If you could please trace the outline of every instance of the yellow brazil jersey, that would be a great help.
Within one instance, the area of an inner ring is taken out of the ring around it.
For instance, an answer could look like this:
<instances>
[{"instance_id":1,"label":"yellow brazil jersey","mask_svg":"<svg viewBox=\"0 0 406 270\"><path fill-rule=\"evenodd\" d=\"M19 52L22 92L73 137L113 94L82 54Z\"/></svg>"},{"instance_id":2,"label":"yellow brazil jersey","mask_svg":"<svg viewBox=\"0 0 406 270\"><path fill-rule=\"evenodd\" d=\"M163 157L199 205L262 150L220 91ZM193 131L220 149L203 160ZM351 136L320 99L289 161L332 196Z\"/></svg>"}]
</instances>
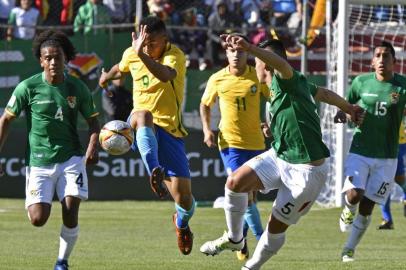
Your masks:
<instances>
[{"instance_id":1,"label":"yellow brazil jersey","mask_svg":"<svg viewBox=\"0 0 406 270\"><path fill-rule=\"evenodd\" d=\"M266 85L259 82L254 67L248 65L243 75L237 76L230 74L229 67L224 68L212 75L209 79L204 93L201 100L202 104L209 106L213 105L219 96L219 103L221 116L221 120L219 126L220 131L218 140L220 149L224 149L230 147L251 150L260 150L265 149L264 138L260 126L260 94L268 98L270 91Z\"/></svg>"},{"instance_id":2,"label":"yellow brazil jersey","mask_svg":"<svg viewBox=\"0 0 406 270\"><path fill-rule=\"evenodd\" d=\"M131 72L133 80L133 111L146 110L152 112L154 124L161 127L175 137L183 137L188 134L182 124L181 107L184 93L185 75L186 71L184 54L179 48L172 44L168 43L165 51L163 55L158 61L162 64L170 67L177 71L177 76L171 81L163 82L156 78L146 67L131 47L125 50L123 54L122 59L119 64L119 70L122 72Z\"/></svg>"},{"instance_id":3,"label":"yellow brazil jersey","mask_svg":"<svg viewBox=\"0 0 406 270\"><path fill-rule=\"evenodd\" d=\"M405 127L404 120L406 119L403 119L400 126L399 133L399 144L406 144L406 140Z\"/></svg>"}]
</instances>

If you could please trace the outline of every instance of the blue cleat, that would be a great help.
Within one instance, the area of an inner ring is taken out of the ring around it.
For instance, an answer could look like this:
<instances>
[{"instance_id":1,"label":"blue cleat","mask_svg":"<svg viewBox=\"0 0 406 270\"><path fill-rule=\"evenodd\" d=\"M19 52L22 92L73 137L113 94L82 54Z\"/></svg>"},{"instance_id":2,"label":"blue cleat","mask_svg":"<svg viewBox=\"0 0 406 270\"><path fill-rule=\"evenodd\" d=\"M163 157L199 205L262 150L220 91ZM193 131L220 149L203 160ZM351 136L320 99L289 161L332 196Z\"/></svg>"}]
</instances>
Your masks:
<instances>
[{"instance_id":1,"label":"blue cleat","mask_svg":"<svg viewBox=\"0 0 406 270\"><path fill-rule=\"evenodd\" d=\"M58 259L55 265L54 270L68 270L69 268L67 260L62 260Z\"/></svg>"}]
</instances>

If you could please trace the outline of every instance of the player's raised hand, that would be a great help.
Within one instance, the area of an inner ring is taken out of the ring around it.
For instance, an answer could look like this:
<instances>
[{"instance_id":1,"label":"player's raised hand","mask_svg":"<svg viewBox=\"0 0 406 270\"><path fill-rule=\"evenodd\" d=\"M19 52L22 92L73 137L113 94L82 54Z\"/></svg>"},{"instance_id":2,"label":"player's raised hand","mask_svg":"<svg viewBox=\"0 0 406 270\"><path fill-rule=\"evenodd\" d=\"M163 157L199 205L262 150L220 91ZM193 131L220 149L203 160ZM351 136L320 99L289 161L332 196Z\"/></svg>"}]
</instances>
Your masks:
<instances>
[{"instance_id":1,"label":"player's raised hand","mask_svg":"<svg viewBox=\"0 0 406 270\"><path fill-rule=\"evenodd\" d=\"M220 39L226 43L224 44L226 44L234 49L248 51L250 47L250 43L246 41L243 37L236 35L222 34L224 35L220 35Z\"/></svg>"},{"instance_id":2,"label":"player's raised hand","mask_svg":"<svg viewBox=\"0 0 406 270\"><path fill-rule=\"evenodd\" d=\"M213 148L217 146L216 142L215 141L215 137L214 133L210 130L209 131L205 131L204 134L204 142L209 148Z\"/></svg>"},{"instance_id":3,"label":"player's raised hand","mask_svg":"<svg viewBox=\"0 0 406 270\"><path fill-rule=\"evenodd\" d=\"M144 46L144 42L146 38L146 25L141 25L140 27L140 31L138 37L137 37L135 32L132 32L132 47L137 55L138 55L143 52L142 51Z\"/></svg>"}]
</instances>

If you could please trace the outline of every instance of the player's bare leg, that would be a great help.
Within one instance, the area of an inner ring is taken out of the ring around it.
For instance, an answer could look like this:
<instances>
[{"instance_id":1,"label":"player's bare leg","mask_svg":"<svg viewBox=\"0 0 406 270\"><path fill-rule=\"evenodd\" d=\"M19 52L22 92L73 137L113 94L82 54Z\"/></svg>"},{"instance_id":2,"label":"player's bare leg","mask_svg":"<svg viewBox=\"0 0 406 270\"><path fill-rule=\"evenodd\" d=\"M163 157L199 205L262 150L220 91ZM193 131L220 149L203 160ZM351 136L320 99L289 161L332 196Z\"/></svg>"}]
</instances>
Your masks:
<instances>
[{"instance_id":1,"label":"player's bare leg","mask_svg":"<svg viewBox=\"0 0 406 270\"><path fill-rule=\"evenodd\" d=\"M195 204L191 189L191 180L187 178L171 177L170 179L166 179L165 183L169 191L175 202L176 211L173 215L172 220L174 224L177 237L177 241L179 249L183 253L181 254L187 255L191 253L193 246L193 234L188 223L194 212Z\"/></svg>"},{"instance_id":2,"label":"player's bare leg","mask_svg":"<svg viewBox=\"0 0 406 270\"><path fill-rule=\"evenodd\" d=\"M36 203L29 206L28 207L28 216L30 221L33 226L39 227L43 226L47 221L50 215L51 209L51 204L45 203Z\"/></svg>"}]
</instances>

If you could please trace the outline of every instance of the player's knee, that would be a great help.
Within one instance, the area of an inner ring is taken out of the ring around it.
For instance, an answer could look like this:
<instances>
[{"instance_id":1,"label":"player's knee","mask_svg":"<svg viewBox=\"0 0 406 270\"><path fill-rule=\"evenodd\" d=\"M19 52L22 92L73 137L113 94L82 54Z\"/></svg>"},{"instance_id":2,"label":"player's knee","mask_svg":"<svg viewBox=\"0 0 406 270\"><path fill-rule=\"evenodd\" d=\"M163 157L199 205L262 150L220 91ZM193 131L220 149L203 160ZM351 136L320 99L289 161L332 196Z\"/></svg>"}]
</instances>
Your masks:
<instances>
[{"instance_id":1,"label":"player's knee","mask_svg":"<svg viewBox=\"0 0 406 270\"><path fill-rule=\"evenodd\" d=\"M396 175L395 177L395 181L398 185L403 186L403 185L405 182L405 176L403 175Z\"/></svg>"},{"instance_id":2,"label":"player's knee","mask_svg":"<svg viewBox=\"0 0 406 270\"><path fill-rule=\"evenodd\" d=\"M48 217L39 215L34 215L36 214L31 215L29 214L28 216L32 225L36 227L40 227L46 224Z\"/></svg>"},{"instance_id":3,"label":"player's knee","mask_svg":"<svg viewBox=\"0 0 406 270\"><path fill-rule=\"evenodd\" d=\"M227 179L226 186L228 189L234 192L243 192L243 187L242 182L239 176L235 174L231 174Z\"/></svg>"},{"instance_id":4,"label":"player's knee","mask_svg":"<svg viewBox=\"0 0 406 270\"><path fill-rule=\"evenodd\" d=\"M133 123L133 118L135 121L135 126L152 126L153 124L153 116L151 112L147 110L136 111L136 117L133 117L131 123L132 121ZM133 126L133 124L132 122L132 126Z\"/></svg>"}]
</instances>

